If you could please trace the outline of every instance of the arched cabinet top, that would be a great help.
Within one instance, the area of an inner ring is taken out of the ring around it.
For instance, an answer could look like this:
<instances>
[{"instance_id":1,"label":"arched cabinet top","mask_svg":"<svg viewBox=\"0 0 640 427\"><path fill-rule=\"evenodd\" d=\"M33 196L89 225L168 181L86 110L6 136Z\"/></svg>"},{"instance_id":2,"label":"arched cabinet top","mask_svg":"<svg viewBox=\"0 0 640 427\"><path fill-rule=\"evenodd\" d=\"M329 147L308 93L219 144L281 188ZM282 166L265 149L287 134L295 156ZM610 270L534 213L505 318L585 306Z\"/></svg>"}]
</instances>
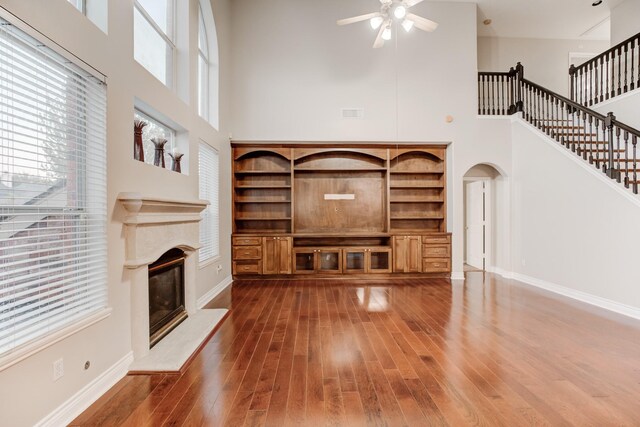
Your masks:
<instances>
[{"instance_id":1,"label":"arched cabinet top","mask_svg":"<svg viewBox=\"0 0 640 427\"><path fill-rule=\"evenodd\" d=\"M345 156L343 157L352 156L372 157L384 161L387 159L387 150L383 148L345 148L329 147L327 148L295 148L293 156L296 161L309 156L318 155L323 155L326 157L332 155L335 157Z\"/></svg>"},{"instance_id":2,"label":"arched cabinet top","mask_svg":"<svg viewBox=\"0 0 640 427\"><path fill-rule=\"evenodd\" d=\"M239 160L243 158L252 154L264 153L277 155L287 160L291 160L291 148L271 147L263 147L260 146L256 147L235 147L234 152L234 160Z\"/></svg>"},{"instance_id":3,"label":"arched cabinet top","mask_svg":"<svg viewBox=\"0 0 640 427\"><path fill-rule=\"evenodd\" d=\"M390 152L390 160L394 160L402 156L412 153L419 155L425 155L425 157L431 157L441 161L445 160L445 148L404 148L400 149L396 148L393 148L389 150Z\"/></svg>"}]
</instances>

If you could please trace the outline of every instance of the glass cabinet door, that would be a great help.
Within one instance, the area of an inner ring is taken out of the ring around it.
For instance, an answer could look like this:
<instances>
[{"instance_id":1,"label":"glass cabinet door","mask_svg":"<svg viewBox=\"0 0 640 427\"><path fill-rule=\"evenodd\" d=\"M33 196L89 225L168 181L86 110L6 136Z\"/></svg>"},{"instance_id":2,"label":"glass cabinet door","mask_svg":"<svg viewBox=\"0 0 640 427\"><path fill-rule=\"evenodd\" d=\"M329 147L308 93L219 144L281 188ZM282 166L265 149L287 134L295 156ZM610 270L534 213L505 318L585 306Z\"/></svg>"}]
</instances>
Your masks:
<instances>
[{"instance_id":1,"label":"glass cabinet door","mask_svg":"<svg viewBox=\"0 0 640 427\"><path fill-rule=\"evenodd\" d=\"M323 250L318 250L317 254L319 255L318 271L321 273L342 273L342 268L341 249L321 249Z\"/></svg>"},{"instance_id":2,"label":"glass cabinet door","mask_svg":"<svg viewBox=\"0 0 640 427\"><path fill-rule=\"evenodd\" d=\"M352 249L343 249L343 273L366 273L366 262L365 249L354 248Z\"/></svg>"},{"instance_id":3,"label":"glass cabinet door","mask_svg":"<svg viewBox=\"0 0 640 427\"><path fill-rule=\"evenodd\" d=\"M368 250L369 260L368 272L373 273L390 273L392 265L391 262L391 248L376 248Z\"/></svg>"},{"instance_id":4,"label":"glass cabinet door","mask_svg":"<svg viewBox=\"0 0 640 427\"><path fill-rule=\"evenodd\" d=\"M315 272L316 260L316 250L310 249L294 249L294 273L305 273L309 274Z\"/></svg>"}]
</instances>

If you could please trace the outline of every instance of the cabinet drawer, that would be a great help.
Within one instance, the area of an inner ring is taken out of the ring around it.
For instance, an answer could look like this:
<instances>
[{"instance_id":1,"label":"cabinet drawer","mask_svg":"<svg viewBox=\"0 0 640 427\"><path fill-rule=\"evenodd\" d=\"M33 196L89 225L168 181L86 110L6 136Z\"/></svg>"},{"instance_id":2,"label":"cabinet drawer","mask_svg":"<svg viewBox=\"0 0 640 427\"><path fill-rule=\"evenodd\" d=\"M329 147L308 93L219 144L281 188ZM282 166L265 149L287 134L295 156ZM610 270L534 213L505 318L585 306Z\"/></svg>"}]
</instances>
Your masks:
<instances>
[{"instance_id":1,"label":"cabinet drawer","mask_svg":"<svg viewBox=\"0 0 640 427\"><path fill-rule=\"evenodd\" d=\"M233 270L234 274L262 274L262 261L233 261Z\"/></svg>"},{"instance_id":2,"label":"cabinet drawer","mask_svg":"<svg viewBox=\"0 0 640 427\"><path fill-rule=\"evenodd\" d=\"M428 235L422 237L423 244L449 244L451 240L450 241L451 237L450 235Z\"/></svg>"},{"instance_id":3,"label":"cabinet drawer","mask_svg":"<svg viewBox=\"0 0 640 427\"><path fill-rule=\"evenodd\" d=\"M434 258L432 259L423 259L423 272L427 273L434 272L450 272L450 260L446 258L438 259Z\"/></svg>"},{"instance_id":4,"label":"cabinet drawer","mask_svg":"<svg viewBox=\"0 0 640 427\"><path fill-rule=\"evenodd\" d=\"M233 238L232 236L232 245L235 246L256 246L261 245L262 241L261 242L261 237L238 237L234 236Z\"/></svg>"},{"instance_id":5,"label":"cabinet drawer","mask_svg":"<svg viewBox=\"0 0 640 427\"><path fill-rule=\"evenodd\" d=\"M450 257L450 245L423 245L422 252L423 258L446 257Z\"/></svg>"},{"instance_id":6,"label":"cabinet drawer","mask_svg":"<svg viewBox=\"0 0 640 427\"><path fill-rule=\"evenodd\" d=\"M237 247L233 247L233 260L245 260L262 259L262 246L239 246Z\"/></svg>"}]
</instances>

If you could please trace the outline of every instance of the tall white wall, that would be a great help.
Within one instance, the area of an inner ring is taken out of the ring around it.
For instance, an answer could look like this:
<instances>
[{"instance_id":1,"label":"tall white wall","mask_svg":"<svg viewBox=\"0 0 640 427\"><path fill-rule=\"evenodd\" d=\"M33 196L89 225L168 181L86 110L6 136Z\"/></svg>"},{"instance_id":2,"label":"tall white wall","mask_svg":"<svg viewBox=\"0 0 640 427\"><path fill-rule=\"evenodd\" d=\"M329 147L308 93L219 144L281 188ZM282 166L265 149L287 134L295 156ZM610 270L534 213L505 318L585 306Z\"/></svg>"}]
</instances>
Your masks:
<instances>
[{"instance_id":1,"label":"tall white wall","mask_svg":"<svg viewBox=\"0 0 640 427\"><path fill-rule=\"evenodd\" d=\"M507 71L519 61L524 65L526 78L564 96L568 96L569 78L569 53L598 54L608 49L609 45L608 41L578 40L540 39L517 38L478 37L478 70L483 71Z\"/></svg>"},{"instance_id":2,"label":"tall white wall","mask_svg":"<svg viewBox=\"0 0 640 427\"><path fill-rule=\"evenodd\" d=\"M611 10L611 46L615 46L615 45L640 32L640 23L638 17L640 17L640 0L625 0L616 7Z\"/></svg>"},{"instance_id":3,"label":"tall white wall","mask_svg":"<svg viewBox=\"0 0 640 427\"><path fill-rule=\"evenodd\" d=\"M566 156L567 151L557 145L528 124L519 121L513 124L512 232L513 272L568 289L572 292L602 298L633 309L638 313L640 309L640 272L637 267L638 245L640 238L640 203L631 201L583 167L587 163Z\"/></svg>"},{"instance_id":4,"label":"tall white wall","mask_svg":"<svg viewBox=\"0 0 640 427\"><path fill-rule=\"evenodd\" d=\"M638 113L640 108L640 89L636 89L636 90L601 103L594 106L591 108L605 115L611 112L613 112L617 120L636 129L640 130L640 114Z\"/></svg>"},{"instance_id":5,"label":"tall white wall","mask_svg":"<svg viewBox=\"0 0 640 427\"><path fill-rule=\"evenodd\" d=\"M408 34L400 30L396 38L381 49L371 49L376 34L366 22L343 27L336 26L336 20L369 12L378 7L369 0L335 0L289 2L264 0L234 0L232 4L233 87L232 94L233 139L237 140L310 141L398 141L451 143L448 150L448 228L453 234L453 268L456 273L462 274L462 175L473 165L481 162L500 165L504 170L509 168L508 126L477 121L476 5L472 3L422 2L411 10L441 24L434 33L426 33L416 30ZM341 108L364 108L364 119L341 119ZM452 124L445 121L447 114L453 117Z\"/></svg>"},{"instance_id":6,"label":"tall white wall","mask_svg":"<svg viewBox=\"0 0 640 427\"><path fill-rule=\"evenodd\" d=\"M197 46L197 0L179 1L182 16L191 29L187 37L179 40L178 58L186 58L186 62L179 67L183 83L179 88L180 96L159 82L133 59L133 0L108 1L108 36L80 14L65 0L3 0L0 5L71 52L107 75L107 127L108 267L109 305L114 310L109 317L80 332L73 335L0 372L0 426L31 426L55 409L131 351L130 322L130 284L127 270L123 268L125 253L122 224L116 198L120 192L133 191L152 196L181 199L198 199L198 143L202 139L218 149L220 153L221 176L220 197L222 255L219 261L198 271L197 297L203 295L230 273L230 155L228 136L230 127L228 106L230 81L230 0L213 0L212 5L216 20L220 53L220 132L216 131L197 115L196 76ZM132 157L133 119L134 101L137 97L186 130L185 138L189 146L188 163L189 175L175 173L135 161ZM64 358L65 375L56 382L52 382L52 362ZM214 272L217 264L224 266L221 275ZM84 371L84 362L91 361L91 369Z\"/></svg>"}]
</instances>

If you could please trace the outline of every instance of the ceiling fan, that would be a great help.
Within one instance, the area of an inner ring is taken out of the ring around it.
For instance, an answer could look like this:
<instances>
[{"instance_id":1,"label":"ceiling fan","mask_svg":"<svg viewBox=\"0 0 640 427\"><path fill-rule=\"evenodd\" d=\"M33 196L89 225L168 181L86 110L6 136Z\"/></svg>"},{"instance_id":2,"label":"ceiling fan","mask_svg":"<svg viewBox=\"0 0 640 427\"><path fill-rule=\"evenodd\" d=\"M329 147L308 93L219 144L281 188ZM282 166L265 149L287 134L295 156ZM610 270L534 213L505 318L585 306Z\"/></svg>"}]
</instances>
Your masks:
<instances>
[{"instance_id":1,"label":"ceiling fan","mask_svg":"<svg viewBox=\"0 0 640 427\"><path fill-rule=\"evenodd\" d=\"M430 20L408 12L409 8L423 1L424 0L380 0L381 6L380 11L349 18L343 19L337 21L337 25L346 25L363 21L369 20L370 24L373 29L379 29L373 48L379 48L383 46L385 41L391 40L391 27L394 20L401 21L401 25L408 33L414 26L426 32L433 32L439 25L435 22Z\"/></svg>"}]
</instances>

